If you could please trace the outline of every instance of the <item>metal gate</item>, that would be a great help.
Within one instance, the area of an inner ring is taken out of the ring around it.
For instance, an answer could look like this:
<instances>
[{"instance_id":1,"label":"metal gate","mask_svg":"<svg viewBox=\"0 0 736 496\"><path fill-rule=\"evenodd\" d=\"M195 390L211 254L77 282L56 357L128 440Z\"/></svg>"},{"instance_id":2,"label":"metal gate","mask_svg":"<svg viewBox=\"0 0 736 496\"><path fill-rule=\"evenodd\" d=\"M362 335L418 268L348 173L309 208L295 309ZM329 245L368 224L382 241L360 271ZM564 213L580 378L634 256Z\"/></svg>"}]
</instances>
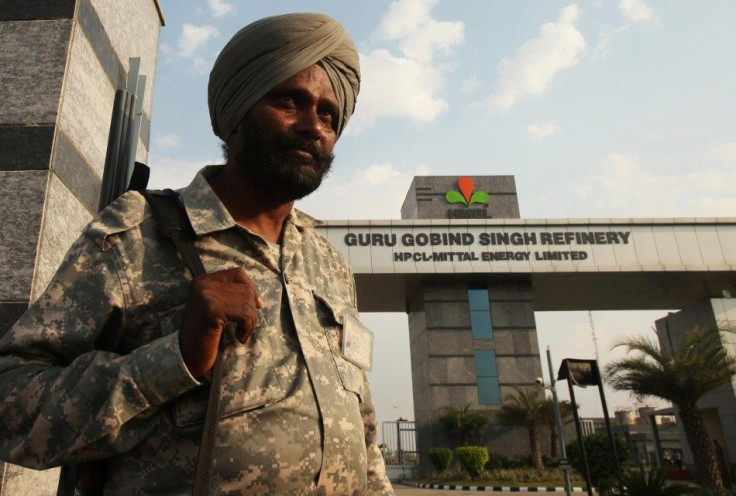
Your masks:
<instances>
[{"instance_id":1,"label":"metal gate","mask_svg":"<svg viewBox=\"0 0 736 496\"><path fill-rule=\"evenodd\" d=\"M391 421L382 423L382 428L383 442L380 446L386 466L395 465L418 465L419 461L416 445L416 433L415 422L411 421Z\"/></svg>"}]
</instances>

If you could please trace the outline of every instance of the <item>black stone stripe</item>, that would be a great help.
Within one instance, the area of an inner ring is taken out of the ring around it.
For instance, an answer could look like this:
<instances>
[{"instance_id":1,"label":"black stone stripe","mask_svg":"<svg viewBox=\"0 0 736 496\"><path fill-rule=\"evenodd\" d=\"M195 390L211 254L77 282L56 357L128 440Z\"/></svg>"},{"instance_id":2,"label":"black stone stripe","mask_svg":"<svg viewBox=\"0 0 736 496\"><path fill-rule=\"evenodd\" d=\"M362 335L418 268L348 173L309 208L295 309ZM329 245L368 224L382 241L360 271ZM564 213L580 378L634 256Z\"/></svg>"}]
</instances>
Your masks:
<instances>
[{"instance_id":1,"label":"black stone stripe","mask_svg":"<svg viewBox=\"0 0 736 496\"><path fill-rule=\"evenodd\" d=\"M52 20L59 19L69 19L73 18L76 0L0 0L0 21Z\"/></svg>"},{"instance_id":2,"label":"black stone stripe","mask_svg":"<svg viewBox=\"0 0 736 496\"><path fill-rule=\"evenodd\" d=\"M12 125L10 126L0 126L0 149L3 153L0 157L0 171L45 170L49 168L54 131L54 125L34 126Z\"/></svg>"}]
</instances>

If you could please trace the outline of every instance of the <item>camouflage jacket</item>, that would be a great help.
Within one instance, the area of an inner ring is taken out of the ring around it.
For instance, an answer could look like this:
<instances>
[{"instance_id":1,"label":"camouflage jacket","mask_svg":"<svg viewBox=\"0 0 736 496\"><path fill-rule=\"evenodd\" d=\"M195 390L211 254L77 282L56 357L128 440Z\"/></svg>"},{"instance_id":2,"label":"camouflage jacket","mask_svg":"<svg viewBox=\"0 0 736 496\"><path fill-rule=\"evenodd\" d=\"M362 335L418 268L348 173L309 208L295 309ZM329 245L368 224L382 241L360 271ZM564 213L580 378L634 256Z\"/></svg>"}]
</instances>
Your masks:
<instances>
[{"instance_id":1,"label":"camouflage jacket","mask_svg":"<svg viewBox=\"0 0 736 496\"><path fill-rule=\"evenodd\" d=\"M0 341L0 458L35 469L99 459L107 459L106 495L154 494L181 495L190 493L209 388L191 376L183 363L178 343L178 329L191 276L170 242L162 237L143 196L128 192L101 213L75 242L48 288ZM181 194L197 237L195 244L208 273L241 266L257 286L264 302L254 334L246 345L235 344L226 350L213 475L218 494L393 494L376 441L375 413L364 371L341 356L340 341L345 314L357 317L353 274L337 250L313 228L315 220L293 209L285 225L280 261L266 242L235 223L206 181L213 168L203 170Z\"/></svg>"}]
</instances>

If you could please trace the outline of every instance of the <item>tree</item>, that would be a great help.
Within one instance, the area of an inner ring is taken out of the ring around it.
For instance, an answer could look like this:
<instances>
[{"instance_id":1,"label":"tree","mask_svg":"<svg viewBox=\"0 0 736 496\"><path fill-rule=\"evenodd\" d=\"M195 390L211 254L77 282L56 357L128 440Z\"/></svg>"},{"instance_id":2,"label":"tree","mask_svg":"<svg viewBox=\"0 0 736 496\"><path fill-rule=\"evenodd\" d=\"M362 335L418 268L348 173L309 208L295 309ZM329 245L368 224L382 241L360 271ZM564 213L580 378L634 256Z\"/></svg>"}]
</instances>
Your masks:
<instances>
[{"instance_id":1,"label":"tree","mask_svg":"<svg viewBox=\"0 0 736 496\"><path fill-rule=\"evenodd\" d=\"M733 332L733 329L715 327L695 327L673 339L667 327L666 349L662 351L655 341L641 337L624 339L615 346L625 347L629 353L622 359L611 363L604 369L608 381L614 389L631 391L638 395L662 398L674 404L678 411L688 443L693 454L696 478L703 486L719 491L723 490L724 484L714 447L706 431L702 416L696 404L703 395L720 386L729 383L736 373L736 357L730 356L723 347L720 332Z\"/></svg>"},{"instance_id":2,"label":"tree","mask_svg":"<svg viewBox=\"0 0 736 496\"><path fill-rule=\"evenodd\" d=\"M439 423L450 436L458 436L463 446L468 446L470 437L480 437L483 433L488 422L488 418L484 415L478 412L474 412L470 410L470 404L468 403L462 408L445 407L442 409L445 413L438 418Z\"/></svg>"},{"instance_id":3,"label":"tree","mask_svg":"<svg viewBox=\"0 0 736 496\"><path fill-rule=\"evenodd\" d=\"M531 453L534 466L539 469L544 468L538 427L546 423L546 403L539 389L522 389L517 387L514 394L510 394L506 396L497 417L500 423L512 426L521 426L526 428L528 433Z\"/></svg>"},{"instance_id":4,"label":"tree","mask_svg":"<svg viewBox=\"0 0 736 496\"><path fill-rule=\"evenodd\" d=\"M544 415L545 415L543 423L547 426L550 431L550 452L552 458L560 458L561 454L561 447L559 441L559 435L557 427L557 423L554 411L554 403L552 398L546 398L544 407L545 409ZM560 417L563 425L571 421L572 411L571 402L567 400L558 402L560 413Z\"/></svg>"}]
</instances>

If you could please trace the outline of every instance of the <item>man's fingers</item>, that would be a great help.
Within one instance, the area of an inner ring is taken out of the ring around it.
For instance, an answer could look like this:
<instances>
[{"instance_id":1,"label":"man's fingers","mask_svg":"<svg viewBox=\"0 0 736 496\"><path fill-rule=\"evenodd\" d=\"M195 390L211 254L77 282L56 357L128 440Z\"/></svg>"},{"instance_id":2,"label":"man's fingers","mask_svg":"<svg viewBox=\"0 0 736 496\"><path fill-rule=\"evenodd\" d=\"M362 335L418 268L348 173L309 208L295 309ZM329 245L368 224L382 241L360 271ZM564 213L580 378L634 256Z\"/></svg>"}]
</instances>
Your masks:
<instances>
[{"instance_id":1,"label":"man's fingers","mask_svg":"<svg viewBox=\"0 0 736 496\"><path fill-rule=\"evenodd\" d=\"M201 279L230 283L242 284L250 286L255 289L255 286L244 270L240 267L236 267L224 270L198 277Z\"/></svg>"},{"instance_id":2,"label":"man's fingers","mask_svg":"<svg viewBox=\"0 0 736 496\"><path fill-rule=\"evenodd\" d=\"M242 268L234 268L194 278L191 285L184 316L184 321L180 334L180 344L185 363L191 372L197 376L209 371L215 358L223 329L227 329L222 337L228 343L234 338L244 343L250 338L256 326L259 310L264 304L255 285Z\"/></svg>"}]
</instances>

